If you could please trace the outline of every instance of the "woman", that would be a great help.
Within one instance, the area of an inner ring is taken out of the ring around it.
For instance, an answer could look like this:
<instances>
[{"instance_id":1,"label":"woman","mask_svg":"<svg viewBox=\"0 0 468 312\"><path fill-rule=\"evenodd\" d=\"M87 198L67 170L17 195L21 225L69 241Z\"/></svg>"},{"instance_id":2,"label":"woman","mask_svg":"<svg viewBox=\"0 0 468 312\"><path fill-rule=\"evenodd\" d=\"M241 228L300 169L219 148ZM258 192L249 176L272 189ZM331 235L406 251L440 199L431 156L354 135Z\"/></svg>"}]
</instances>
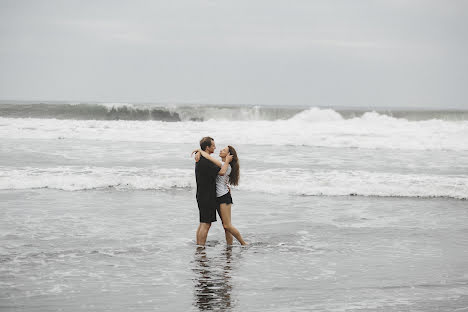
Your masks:
<instances>
[{"instance_id":1,"label":"woman","mask_svg":"<svg viewBox=\"0 0 468 312\"><path fill-rule=\"evenodd\" d=\"M229 166L225 172L221 171L218 174L216 184L217 202L219 206L218 211L222 221L225 232L226 240L229 245L232 245L233 240L233 236L238 240L241 245L248 245L243 239L240 233L231 223L231 206L233 203L228 183L231 185L238 185L240 173L239 170L239 161L236 150L231 146L227 146L221 150L219 154L222 160L222 162L212 157L206 152L200 149L196 150L197 153L195 157L198 161L200 155L211 161L219 167L221 168L228 157Z\"/></svg>"}]
</instances>

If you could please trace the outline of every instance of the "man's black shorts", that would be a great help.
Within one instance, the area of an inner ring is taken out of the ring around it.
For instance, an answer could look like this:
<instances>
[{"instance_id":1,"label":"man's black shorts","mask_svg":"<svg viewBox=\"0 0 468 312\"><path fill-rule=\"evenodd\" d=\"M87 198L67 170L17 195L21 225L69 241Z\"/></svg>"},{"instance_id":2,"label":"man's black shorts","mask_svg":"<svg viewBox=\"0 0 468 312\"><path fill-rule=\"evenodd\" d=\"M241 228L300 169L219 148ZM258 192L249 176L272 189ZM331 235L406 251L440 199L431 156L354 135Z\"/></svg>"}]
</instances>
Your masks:
<instances>
[{"instance_id":1,"label":"man's black shorts","mask_svg":"<svg viewBox=\"0 0 468 312\"><path fill-rule=\"evenodd\" d=\"M200 223L210 223L215 222L217 221L216 216L216 210L218 210L214 208L210 208L206 206L199 208L199 217Z\"/></svg>"},{"instance_id":2,"label":"man's black shorts","mask_svg":"<svg viewBox=\"0 0 468 312\"><path fill-rule=\"evenodd\" d=\"M233 203L230 191L224 195L221 196L216 199L218 205L223 204L221 203L229 204L233 204Z\"/></svg>"}]
</instances>

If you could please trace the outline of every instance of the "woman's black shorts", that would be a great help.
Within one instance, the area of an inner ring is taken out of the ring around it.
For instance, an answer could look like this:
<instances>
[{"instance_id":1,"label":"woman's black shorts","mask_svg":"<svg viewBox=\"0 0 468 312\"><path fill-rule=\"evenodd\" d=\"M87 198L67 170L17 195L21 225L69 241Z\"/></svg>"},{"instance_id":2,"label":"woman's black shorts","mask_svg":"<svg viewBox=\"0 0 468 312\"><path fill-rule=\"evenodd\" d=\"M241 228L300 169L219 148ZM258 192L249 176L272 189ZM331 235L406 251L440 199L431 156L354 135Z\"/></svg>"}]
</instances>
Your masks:
<instances>
[{"instance_id":1,"label":"woman's black shorts","mask_svg":"<svg viewBox=\"0 0 468 312\"><path fill-rule=\"evenodd\" d=\"M228 204L233 204L233 203L230 191L224 195L221 196L216 198L218 205L219 205L223 203Z\"/></svg>"}]
</instances>

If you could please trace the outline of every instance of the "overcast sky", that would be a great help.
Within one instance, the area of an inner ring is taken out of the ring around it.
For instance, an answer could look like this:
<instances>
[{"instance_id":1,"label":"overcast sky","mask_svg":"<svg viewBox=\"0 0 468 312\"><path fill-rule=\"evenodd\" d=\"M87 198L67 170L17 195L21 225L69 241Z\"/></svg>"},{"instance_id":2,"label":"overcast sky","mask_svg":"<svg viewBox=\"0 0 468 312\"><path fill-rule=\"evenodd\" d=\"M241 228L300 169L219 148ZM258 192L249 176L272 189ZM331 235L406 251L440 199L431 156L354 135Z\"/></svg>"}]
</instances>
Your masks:
<instances>
[{"instance_id":1,"label":"overcast sky","mask_svg":"<svg viewBox=\"0 0 468 312\"><path fill-rule=\"evenodd\" d=\"M0 99L186 103L388 107L417 107L468 108L468 1L447 0L433 1L428 0L306 1L239 0L233 1L168 1L38 1L0 1Z\"/></svg>"}]
</instances>

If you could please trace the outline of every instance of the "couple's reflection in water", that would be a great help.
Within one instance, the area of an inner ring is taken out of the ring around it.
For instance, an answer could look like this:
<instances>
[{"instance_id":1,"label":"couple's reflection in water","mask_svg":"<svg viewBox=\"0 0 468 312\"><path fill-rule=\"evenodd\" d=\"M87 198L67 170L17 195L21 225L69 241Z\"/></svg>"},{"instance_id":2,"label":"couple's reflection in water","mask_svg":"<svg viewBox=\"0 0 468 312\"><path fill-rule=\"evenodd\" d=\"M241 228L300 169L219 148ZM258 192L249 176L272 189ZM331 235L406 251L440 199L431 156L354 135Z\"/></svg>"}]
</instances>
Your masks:
<instances>
[{"instance_id":1,"label":"couple's reflection in water","mask_svg":"<svg viewBox=\"0 0 468 312\"><path fill-rule=\"evenodd\" d=\"M234 305L231 297L232 287L231 278L233 261L232 246L227 246L219 255L215 256L207 255L206 250L202 247L198 247L195 253L193 265L194 277L194 306L201 311L212 310L229 311Z\"/></svg>"}]
</instances>

